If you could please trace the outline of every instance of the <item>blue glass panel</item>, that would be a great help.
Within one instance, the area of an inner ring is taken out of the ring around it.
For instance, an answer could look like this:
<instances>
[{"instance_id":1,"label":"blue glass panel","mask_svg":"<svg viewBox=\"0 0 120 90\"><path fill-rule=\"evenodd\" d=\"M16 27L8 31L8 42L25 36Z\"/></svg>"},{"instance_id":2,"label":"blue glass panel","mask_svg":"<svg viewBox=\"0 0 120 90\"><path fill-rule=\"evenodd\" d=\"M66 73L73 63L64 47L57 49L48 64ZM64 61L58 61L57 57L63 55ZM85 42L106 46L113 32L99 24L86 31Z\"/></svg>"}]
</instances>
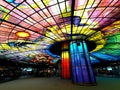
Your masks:
<instances>
[{"instance_id":1,"label":"blue glass panel","mask_svg":"<svg viewBox=\"0 0 120 90\"><path fill-rule=\"evenodd\" d=\"M113 61L118 59L117 58L117 57L112 56L105 54L94 52L90 54L100 59Z\"/></svg>"},{"instance_id":2,"label":"blue glass panel","mask_svg":"<svg viewBox=\"0 0 120 90\"><path fill-rule=\"evenodd\" d=\"M92 64L99 63L100 62L97 58L90 56L90 59Z\"/></svg>"}]
</instances>

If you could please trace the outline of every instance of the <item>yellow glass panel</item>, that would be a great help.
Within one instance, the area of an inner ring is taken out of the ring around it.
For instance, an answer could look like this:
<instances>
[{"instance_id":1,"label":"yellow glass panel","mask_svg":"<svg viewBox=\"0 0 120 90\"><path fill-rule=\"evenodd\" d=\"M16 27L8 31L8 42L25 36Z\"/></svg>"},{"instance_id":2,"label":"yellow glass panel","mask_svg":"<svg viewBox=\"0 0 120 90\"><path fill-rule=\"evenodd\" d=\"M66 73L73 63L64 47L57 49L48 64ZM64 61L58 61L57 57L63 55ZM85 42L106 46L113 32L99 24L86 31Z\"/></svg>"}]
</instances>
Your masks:
<instances>
[{"instance_id":1,"label":"yellow glass panel","mask_svg":"<svg viewBox=\"0 0 120 90\"><path fill-rule=\"evenodd\" d=\"M11 49L9 48L11 47L6 44L2 44L2 47L7 50Z\"/></svg>"}]
</instances>

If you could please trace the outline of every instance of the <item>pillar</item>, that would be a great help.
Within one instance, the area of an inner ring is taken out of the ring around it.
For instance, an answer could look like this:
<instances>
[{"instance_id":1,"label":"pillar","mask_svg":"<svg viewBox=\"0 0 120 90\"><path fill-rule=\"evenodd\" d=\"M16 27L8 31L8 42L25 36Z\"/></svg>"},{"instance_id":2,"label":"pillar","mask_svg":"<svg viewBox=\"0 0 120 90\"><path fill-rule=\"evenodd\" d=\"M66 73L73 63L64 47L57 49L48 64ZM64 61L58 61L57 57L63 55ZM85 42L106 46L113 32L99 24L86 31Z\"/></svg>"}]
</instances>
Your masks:
<instances>
[{"instance_id":1,"label":"pillar","mask_svg":"<svg viewBox=\"0 0 120 90\"><path fill-rule=\"evenodd\" d=\"M62 44L62 49L61 62L62 66L61 64L62 68L62 78L65 79L70 79L70 62L69 49L69 42L65 42L63 43Z\"/></svg>"},{"instance_id":2,"label":"pillar","mask_svg":"<svg viewBox=\"0 0 120 90\"><path fill-rule=\"evenodd\" d=\"M92 85L96 84L96 82L92 69L90 61L89 53L87 47L86 43L84 42L86 41L71 41L70 44L70 48L71 64L71 76L72 74L71 78L73 83L77 83L83 85Z\"/></svg>"}]
</instances>

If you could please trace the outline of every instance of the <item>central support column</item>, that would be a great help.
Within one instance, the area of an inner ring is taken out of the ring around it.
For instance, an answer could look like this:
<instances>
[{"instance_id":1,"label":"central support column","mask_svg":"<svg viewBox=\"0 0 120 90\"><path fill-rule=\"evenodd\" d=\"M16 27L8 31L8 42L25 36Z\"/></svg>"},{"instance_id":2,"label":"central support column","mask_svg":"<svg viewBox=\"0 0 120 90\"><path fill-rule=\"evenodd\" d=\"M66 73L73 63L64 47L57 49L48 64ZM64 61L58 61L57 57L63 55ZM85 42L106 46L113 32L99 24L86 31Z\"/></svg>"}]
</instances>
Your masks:
<instances>
[{"instance_id":1,"label":"central support column","mask_svg":"<svg viewBox=\"0 0 120 90\"><path fill-rule=\"evenodd\" d=\"M65 79L70 79L70 62L69 49L69 42L65 42L63 43L62 44L62 56L61 60L62 68L62 78Z\"/></svg>"},{"instance_id":2,"label":"central support column","mask_svg":"<svg viewBox=\"0 0 120 90\"><path fill-rule=\"evenodd\" d=\"M71 72L72 76L72 81L73 83L77 83L83 85L87 85L96 84L96 82L92 69L90 62L89 51L88 53L87 47L85 41L73 41L71 42L70 43L70 49L71 63L71 70L72 68Z\"/></svg>"}]
</instances>

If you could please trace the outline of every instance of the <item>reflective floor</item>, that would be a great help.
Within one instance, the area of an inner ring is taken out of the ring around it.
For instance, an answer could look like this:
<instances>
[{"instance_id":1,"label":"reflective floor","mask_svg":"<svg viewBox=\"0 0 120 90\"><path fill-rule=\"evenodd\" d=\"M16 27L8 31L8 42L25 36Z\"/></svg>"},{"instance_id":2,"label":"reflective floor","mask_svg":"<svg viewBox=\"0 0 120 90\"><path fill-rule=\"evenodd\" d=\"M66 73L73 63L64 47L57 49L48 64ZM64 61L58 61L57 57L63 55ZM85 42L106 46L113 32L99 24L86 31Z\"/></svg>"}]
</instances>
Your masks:
<instances>
[{"instance_id":1,"label":"reflective floor","mask_svg":"<svg viewBox=\"0 0 120 90\"><path fill-rule=\"evenodd\" d=\"M23 78L7 82L1 83L0 86L0 90L120 90L120 78L116 78L104 77L96 77L97 81L97 85L95 86L82 86L74 84L72 84L70 80L60 80L62 79L58 77L46 78L32 78L28 77L30 78Z\"/></svg>"}]
</instances>

